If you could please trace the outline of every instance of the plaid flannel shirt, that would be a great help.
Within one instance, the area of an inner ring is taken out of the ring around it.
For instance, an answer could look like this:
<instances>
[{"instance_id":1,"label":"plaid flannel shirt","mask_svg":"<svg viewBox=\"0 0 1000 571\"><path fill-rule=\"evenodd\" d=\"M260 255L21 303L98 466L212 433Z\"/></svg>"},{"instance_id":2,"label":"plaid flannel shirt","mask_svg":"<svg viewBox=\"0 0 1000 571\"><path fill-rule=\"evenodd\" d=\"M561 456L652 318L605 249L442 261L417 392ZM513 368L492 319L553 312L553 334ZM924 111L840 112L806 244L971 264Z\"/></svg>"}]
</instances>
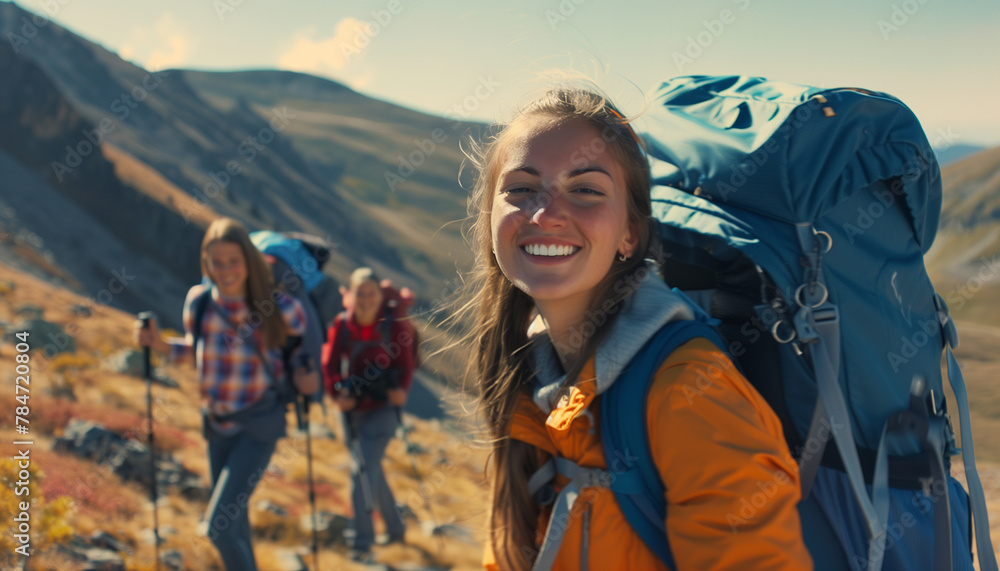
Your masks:
<instances>
[{"instance_id":1,"label":"plaid flannel shirt","mask_svg":"<svg viewBox=\"0 0 1000 571\"><path fill-rule=\"evenodd\" d=\"M272 384L252 343L262 347L263 335L249 324L259 323L261 311L269 311L269 305L252 311L243 299L222 298L216 287L212 288L212 298L216 303L207 305L203 319L199 347L192 347L193 302L204 290L204 286L200 284L191 288L186 299L183 312L183 319L186 335L184 339L171 339L171 358L178 359L196 353L203 406L215 415L231 414L249 406L258 400ZM288 335L301 335L305 330L306 317L300 301L279 292L274 295L274 303L286 322ZM280 348L263 351L275 379L279 379L283 372ZM226 313L229 319L220 314L217 307ZM235 329L229 320L238 325Z\"/></svg>"}]
</instances>

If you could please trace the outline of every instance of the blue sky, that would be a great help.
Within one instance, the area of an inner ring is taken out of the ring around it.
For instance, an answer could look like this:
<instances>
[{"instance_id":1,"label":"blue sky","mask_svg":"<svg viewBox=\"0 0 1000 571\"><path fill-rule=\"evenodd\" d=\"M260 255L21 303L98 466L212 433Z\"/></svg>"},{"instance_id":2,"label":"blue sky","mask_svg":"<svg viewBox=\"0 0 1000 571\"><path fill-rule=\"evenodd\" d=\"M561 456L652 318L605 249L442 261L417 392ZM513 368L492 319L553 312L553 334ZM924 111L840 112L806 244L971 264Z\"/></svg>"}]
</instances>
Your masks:
<instances>
[{"instance_id":1,"label":"blue sky","mask_svg":"<svg viewBox=\"0 0 1000 571\"><path fill-rule=\"evenodd\" d=\"M1000 6L996 0L842 0L838 2L779 0L718 0L680 2L676 0L506 0L502 2L427 0L370 0L347 2L309 0L170 0L24 0L21 4L151 70L178 67L218 70L261 68L293 69L332 78L364 93L438 115L458 114L485 121L503 120L534 91L566 76L592 79L628 112L639 112L660 81L677 75L700 74L756 75L828 87L853 86L888 92L908 103L920 119L933 145L967 144L1000 145Z\"/></svg>"}]
</instances>

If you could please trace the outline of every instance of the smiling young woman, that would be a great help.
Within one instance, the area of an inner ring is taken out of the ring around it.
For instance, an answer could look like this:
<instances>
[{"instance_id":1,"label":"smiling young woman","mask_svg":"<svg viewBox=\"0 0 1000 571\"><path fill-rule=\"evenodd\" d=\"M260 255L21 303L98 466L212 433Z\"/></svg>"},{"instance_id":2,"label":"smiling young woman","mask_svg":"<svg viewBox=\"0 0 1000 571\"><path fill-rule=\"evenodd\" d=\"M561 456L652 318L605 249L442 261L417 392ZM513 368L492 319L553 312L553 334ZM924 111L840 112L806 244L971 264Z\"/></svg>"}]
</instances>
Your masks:
<instances>
[{"instance_id":1,"label":"smiling young woman","mask_svg":"<svg viewBox=\"0 0 1000 571\"><path fill-rule=\"evenodd\" d=\"M472 236L477 257L477 269L470 283L471 299L462 309L475 324L471 336L481 409L494 447L488 471L492 490L486 569L664 569L668 567L629 525L612 491L594 478L583 480L571 474L608 470L600 439L600 400L635 354L668 323L693 319L692 310L657 277L659 268L653 259L648 163L633 130L606 98L586 90L553 90L526 108L484 147L472 203L476 210ZM645 406L651 455L667 491L666 535L675 555L675 569L811 569L811 562L803 544L796 505L799 498L797 468L786 447L776 415L711 341L697 337L670 353L656 373ZM754 523L733 534L726 515L739 513L740 504L777 476L792 485L781 486L753 516ZM556 479L538 469L553 465L576 466ZM698 399L690 400L684 387L704 387ZM701 378L714 380L706 388Z\"/></svg>"},{"instance_id":2,"label":"smiling young woman","mask_svg":"<svg viewBox=\"0 0 1000 571\"><path fill-rule=\"evenodd\" d=\"M585 120L577 119L523 132L508 144L496 189L491 215L492 238L499 268L516 287L531 297L548 325L549 335L558 342L565 339L590 305L597 288L608 274L616 257L631 258L637 242L636 224L628 222L628 192L622 167L606 145L601 152L584 155L566 151L589 148L602 139L600 129Z\"/></svg>"},{"instance_id":3,"label":"smiling young woman","mask_svg":"<svg viewBox=\"0 0 1000 571\"><path fill-rule=\"evenodd\" d=\"M271 269L251 241L246 228L236 220L220 217L207 228L200 252L202 273L209 281L190 288L183 308L185 338L162 339L153 321L147 329L136 322L136 341L143 346L149 346L174 361L194 361L198 372L203 418L203 432L207 440L210 474L213 491L204 520L205 532L215 545L227 570L253 571L257 569L247 508L249 498L273 454L278 439L285 435L285 405L278 397L278 381L285 373L281 350L289 336L303 335L306 315L299 301L274 288ZM297 386L306 393L298 379L306 373L300 366L295 372ZM278 311L258 311L267 306Z\"/></svg>"}]
</instances>

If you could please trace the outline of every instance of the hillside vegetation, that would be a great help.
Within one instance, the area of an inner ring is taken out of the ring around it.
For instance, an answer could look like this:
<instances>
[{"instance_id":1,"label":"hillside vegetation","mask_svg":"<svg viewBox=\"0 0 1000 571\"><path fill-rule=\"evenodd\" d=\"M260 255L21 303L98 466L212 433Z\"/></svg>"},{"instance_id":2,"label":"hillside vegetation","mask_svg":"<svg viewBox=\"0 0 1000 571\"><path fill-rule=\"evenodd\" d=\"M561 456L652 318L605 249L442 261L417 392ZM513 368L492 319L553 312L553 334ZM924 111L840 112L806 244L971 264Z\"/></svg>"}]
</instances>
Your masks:
<instances>
[{"instance_id":1,"label":"hillside vegetation","mask_svg":"<svg viewBox=\"0 0 1000 571\"><path fill-rule=\"evenodd\" d=\"M54 286L0 263L0 322L5 334L15 332L24 315L43 309L44 319L58 325L75 340L75 352L45 356L54 340L29 338L31 377L29 407L33 493L33 545L39 547L28 568L70 570L84 568L55 546L104 531L121 543L128 570L152 570L152 512L146 487L122 481L106 466L51 449L54 438L61 436L71 417L99 422L118 433L146 442L146 384L141 378L115 372L112 357L132 345L133 316ZM394 440L387 451L386 470L398 501L412 510L417 519L408 519L407 544L375 548L380 560L398 567L464 569L479 569L486 498L483 474L485 451L469 438L470 430L458 419L425 421L406 414L410 442L421 450L409 453L401 439ZM311 545L311 536L300 522L309 516L305 438L298 434L282 440L267 472L251 501L251 517L261 569L276 569L283 550L301 550ZM323 569L352 569L340 533L350 512L348 455L338 419L331 409L325 417L313 407L313 454L318 510L333 518L330 530L321 533L321 561ZM168 453L208 484L206 446L202 437L196 380L192 368L167 366L161 372L179 383L179 389L154 384L154 432L158 453ZM221 569L210 542L195 533L208 498L171 493L158 502L161 553L178 551L188 571ZM13 394L0 409L0 438L9 443L26 437L15 433ZM0 348L5 386L14 387L14 345L5 342ZM14 563L10 548L0 554L0 568L11 569ZM2 537L10 538L10 521L3 521ZM434 525L443 526L444 535L429 535ZM45 527L39 521L44 512L52 521ZM289 413L290 432L295 416Z\"/></svg>"}]
</instances>

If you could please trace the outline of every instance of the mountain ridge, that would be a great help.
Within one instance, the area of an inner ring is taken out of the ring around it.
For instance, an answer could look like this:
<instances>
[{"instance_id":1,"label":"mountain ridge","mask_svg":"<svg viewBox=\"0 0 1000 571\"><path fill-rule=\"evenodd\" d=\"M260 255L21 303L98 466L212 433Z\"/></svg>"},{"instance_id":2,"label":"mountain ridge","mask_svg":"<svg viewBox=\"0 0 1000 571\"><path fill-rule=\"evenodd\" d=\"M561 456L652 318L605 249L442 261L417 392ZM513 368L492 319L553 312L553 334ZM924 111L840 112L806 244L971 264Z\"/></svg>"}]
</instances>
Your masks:
<instances>
[{"instance_id":1,"label":"mountain ridge","mask_svg":"<svg viewBox=\"0 0 1000 571\"><path fill-rule=\"evenodd\" d=\"M156 258L173 277L169 294L153 308L178 320L184 285L198 281L197 250L206 221L217 216L234 216L252 229L296 230L316 234L339 246L330 260L331 273L342 282L357 265L372 265L431 302L444 281L472 259L455 221L464 218L465 191L456 175L464 158L458 140L479 125L459 123L370 98L336 82L296 72L265 70L214 72L191 70L146 71L92 42L6 1L0 4L0 34L20 36L21 28L32 37L0 53L0 69L9 77L30 77L32 81L7 82L0 120L22 126L22 132L0 139L0 148L87 211L129 250ZM115 262L102 252L112 246L98 243L81 253L94 266L113 267ZM38 226L31 231L44 239L53 230ZM0 195L18 190L0 182ZM121 306L133 312L145 308L129 303ZM391 224L385 219L386 208L393 214ZM150 226L136 220L160 221ZM32 132L48 126L50 133ZM44 101L57 108L42 109Z\"/></svg>"}]
</instances>

